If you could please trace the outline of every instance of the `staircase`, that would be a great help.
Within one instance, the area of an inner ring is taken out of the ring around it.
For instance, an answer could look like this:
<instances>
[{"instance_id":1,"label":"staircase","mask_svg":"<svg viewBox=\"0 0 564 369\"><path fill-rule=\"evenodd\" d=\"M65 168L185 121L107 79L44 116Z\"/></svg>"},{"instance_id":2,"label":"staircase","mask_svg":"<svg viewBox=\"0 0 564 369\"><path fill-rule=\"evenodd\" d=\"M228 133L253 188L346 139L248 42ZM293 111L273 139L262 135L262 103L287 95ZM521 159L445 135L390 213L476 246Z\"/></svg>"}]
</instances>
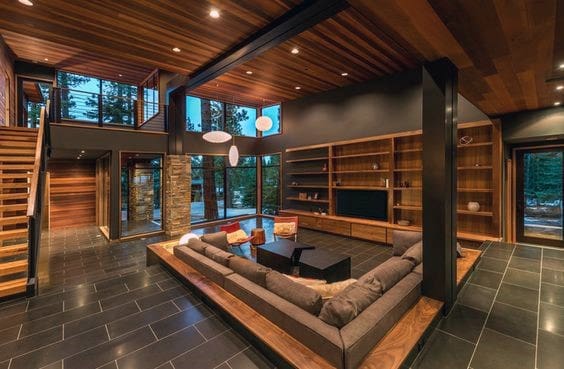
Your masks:
<instances>
[{"instance_id":1,"label":"staircase","mask_svg":"<svg viewBox=\"0 0 564 369\"><path fill-rule=\"evenodd\" d=\"M0 300L9 296L26 293L28 282L29 245L28 212L34 169L38 170L36 164L36 151L38 136L38 129L0 127Z\"/></svg>"}]
</instances>

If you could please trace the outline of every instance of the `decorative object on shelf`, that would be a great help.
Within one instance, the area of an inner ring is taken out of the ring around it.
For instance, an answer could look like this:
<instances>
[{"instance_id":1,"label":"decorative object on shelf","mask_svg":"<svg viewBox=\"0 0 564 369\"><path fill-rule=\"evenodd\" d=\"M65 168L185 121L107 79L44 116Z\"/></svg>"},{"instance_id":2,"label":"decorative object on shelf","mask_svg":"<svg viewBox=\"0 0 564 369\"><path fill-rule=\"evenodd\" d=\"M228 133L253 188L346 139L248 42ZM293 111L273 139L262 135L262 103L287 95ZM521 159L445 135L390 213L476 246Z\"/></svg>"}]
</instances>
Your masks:
<instances>
[{"instance_id":1,"label":"decorative object on shelf","mask_svg":"<svg viewBox=\"0 0 564 369\"><path fill-rule=\"evenodd\" d=\"M467 145L473 142L473 137L469 136L463 136L459 139L459 143L462 145Z\"/></svg>"},{"instance_id":2,"label":"decorative object on shelf","mask_svg":"<svg viewBox=\"0 0 564 369\"><path fill-rule=\"evenodd\" d=\"M311 200L312 198L311 194L307 194L307 200Z\"/></svg>"},{"instance_id":3,"label":"decorative object on shelf","mask_svg":"<svg viewBox=\"0 0 564 369\"><path fill-rule=\"evenodd\" d=\"M327 164L325 162L322 168L322 171L325 172L328 170Z\"/></svg>"},{"instance_id":4,"label":"decorative object on shelf","mask_svg":"<svg viewBox=\"0 0 564 369\"><path fill-rule=\"evenodd\" d=\"M400 182L399 185L400 188L403 188L404 187L404 183L402 182Z\"/></svg>"},{"instance_id":5,"label":"decorative object on shelf","mask_svg":"<svg viewBox=\"0 0 564 369\"><path fill-rule=\"evenodd\" d=\"M473 201L469 202L468 201L467 206L468 210L474 212L478 212L480 210L480 206L479 202L471 202Z\"/></svg>"},{"instance_id":6,"label":"decorative object on shelf","mask_svg":"<svg viewBox=\"0 0 564 369\"><path fill-rule=\"evenodd\" d=\"M324 209L322 209L320 213L322 216L326 216L327 215L327 211Z\"/></svg>"},{"instance_id":7,"label":"decorative object on shelf","mask_svg":"<svg viewBox=\"0 0 564 369\"><path fill-rule=\"evenodd\" d=\"M378 170L379 168L379 164L377 163L373 163L372 168L374 170Z\"/></svg>"},{"instance_id":8,"label":"decorative object on shelf","mask_svg":"<svg viewBox=\"0 0 564 369\"><path fill-rule=\"evenodd\" d=\"M298 198L303 200L307 199L307 193L303 192L301 192L298 194Z\"/></svg>"},{"instance_id":9,"label":"decorative object on shelf","mask_svg":"<svg viewBox=\"0 0 564 369\"><path fill-rule=\"evenodd\" d=\"M298 184L298 182L294 181L290 184L293 186L297 186Z\"/></svg>"},{"instance_id":10,"label":"decorative object on shelf","mask_svg":"<svg viewBox=\"0 0 564 369\"><path fill-rule=\"evenodd\" d=\"M412 223L411 222L410 220L403 220L401 219L397 221L398 225L404 226L408 226Z\"/></svg>"},{"instance_id":11,"label":"decorative object on shelf","mask_svg":"<svg viewBox=\"0 0 564 369\"><path fill-rule=\"evenodd\" d=\"M313 199L318 200L319 198L319 194L318 192L314 192L313 197Z\"/></svg>"},{"instance_id":12,"label":"decorative object on shelf","mask_svg":"<svg viewBox=\"0 0 564 369\"><path fill-rule=\"evenodd\" d=\"M261 115L256 119L255 124L256 129L262 132L263 132L267 131L271 129L273 125L273 122L271 118L267 116Z\"/></svg>"},{"instance_id":13,"label":"decorative object on shelf","mask_svg":"<svg viewBox=\"0 0 564 369\"><path fill-rule=\"evenodd\" d=\"M336 186L340 186L341 185L340 180L337 180L333 182L333 185Z\"/></svg>"},{"instance_id":14,"label":"decorative object on shelf","mask_svg":"<svg viewBox=\"0 0 564 369\"><path fill-rule=\"evenodd\" d=\"M479 163L475 163L474 167L475 165L475 167L479 167L482 165Z\"/></svg>"},{"instance_id":15,"label":"decorative object on shelf","mask_svg":"<svg viewBox=\"0 0 564 369\"><path fill-rule=\"evenodd\" d=\"M233 137L233 142L229 150L228 156L229 162L232 167L236 167L238 163L239 157L239 151L237 147L234 142L234 138Z\"/></svg>"},{"instance_id":16,"label":"decorative object on shelf","mask_svg":"<svg viewBox=\"0 0 564 369\"><path fill-rule=\"evenodd\" d=\"M385 181L385 188L389 188L389 179L387 178L383 181Z\"/></svg>"},{"instance_id":17,"label":"decorative object on shelf","mask_svg":"<svg viewBox=\"0 0 564 369\"><path fill-rule=\"evenodd\" d=\"M212 143L224 143L232 139L232 135L226 132L222 131L211 131L206 133L202 136L205 141Z\"/></svg>"},{"instance_id":18,"label":"decorative object on shelf","mask_svg":"<svg viewBox=\"0 0 564 369\"><path fill-rule=\"evenodd\" d=\"M404 183L404 187L407 188L411 187L410 186L410 185L409 181L405 181Z\"/></svg>"}]
</instances>

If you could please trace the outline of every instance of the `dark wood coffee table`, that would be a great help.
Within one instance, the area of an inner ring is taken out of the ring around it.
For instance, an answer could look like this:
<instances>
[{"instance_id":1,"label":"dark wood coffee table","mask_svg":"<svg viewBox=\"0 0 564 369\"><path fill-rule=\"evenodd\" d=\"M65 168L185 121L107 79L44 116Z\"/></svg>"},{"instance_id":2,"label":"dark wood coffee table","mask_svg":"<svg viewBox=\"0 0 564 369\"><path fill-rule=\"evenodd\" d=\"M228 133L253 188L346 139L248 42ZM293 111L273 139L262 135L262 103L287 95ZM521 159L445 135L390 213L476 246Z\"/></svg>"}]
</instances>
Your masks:
<instances>
[{"instance_id":1,"label":"dark wood coffee table","mask_svg":"<svg viewBox=\"0 0 564 369\"><path fill-rule=\"evenodd\" d=\"M325 280L329 283L345 280L351 278L351 260L350 256L333 253L319 249L305 251L303 252L299 261L300 277L319 279Z\"/></svg>"},{"instance_id":2,"label":"dark wood coffee table","mask_svg":"<svg viewBox=\"0 0 564 369\"><path fill-rule=\"evenodd\" d=\"M299 243L285 239L280 239L280 240L264 245L257 247L257 263L286 274L292 274L293 267L298 265L302 251L307 250L313 251L315 247Z\"/></svg>"}]
</instances>

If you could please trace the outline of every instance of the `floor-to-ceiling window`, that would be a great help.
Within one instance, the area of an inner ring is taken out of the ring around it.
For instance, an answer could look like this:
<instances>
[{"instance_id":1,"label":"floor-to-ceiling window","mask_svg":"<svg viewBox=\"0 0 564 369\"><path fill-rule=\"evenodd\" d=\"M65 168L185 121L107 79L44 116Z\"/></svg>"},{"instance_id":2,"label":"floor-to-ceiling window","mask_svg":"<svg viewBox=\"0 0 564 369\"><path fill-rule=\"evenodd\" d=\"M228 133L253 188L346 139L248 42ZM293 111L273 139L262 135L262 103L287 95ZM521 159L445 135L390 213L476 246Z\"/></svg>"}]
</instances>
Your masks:
<instances>
[{"instance_id":1,"label":"floor-to-ceiling window","mask_svg":"<svg viewBox=\"0 0 564 369\"><path fill-rule=\"evenodd\" d=\"M191 223L197 223L256 213L257 189L257 174L256 156L243 156L236 167L229 167L225 156L203 155L192 155L192 183Z\"/></svg>"},{"instance_id":2,"label":"floor-to-ceiling window","mask_svg":"<svg viewBox=\"0 0 564 369\"><path fill-rule=\"evenodd\" d=\"M263 137L269 136L281 133L281 104L275 104L277 105L268 106L261 108L261 114L268 117L272 120L273 124L269 130L262 132Z\"/></svg>"},{"instance_id":3,"label":"floor-to-ceiling window","mask_svg":"<svg viewBox=\"0 0 564 369\"><path fill-rule=\"evenodd\" d=\"M261 212L264 214L275 215L280 208L281 201L280 182L281 175L280 174L281 169L280 164L280 154L273 154L269 155L265 155L261 157L262 162L261 183Z\"/></svg>"},{"instance_id":4,"label":"floor-to-ceiling window","mask_svg":"<svg viewBox=\"0 0 564 369\"><path fill-rule=\"evenodd\" d=\"M162 230L162 154L136 153L127 153L121 153L121 236L123 237L159 231Z\"/></svg>"}]
</instances>

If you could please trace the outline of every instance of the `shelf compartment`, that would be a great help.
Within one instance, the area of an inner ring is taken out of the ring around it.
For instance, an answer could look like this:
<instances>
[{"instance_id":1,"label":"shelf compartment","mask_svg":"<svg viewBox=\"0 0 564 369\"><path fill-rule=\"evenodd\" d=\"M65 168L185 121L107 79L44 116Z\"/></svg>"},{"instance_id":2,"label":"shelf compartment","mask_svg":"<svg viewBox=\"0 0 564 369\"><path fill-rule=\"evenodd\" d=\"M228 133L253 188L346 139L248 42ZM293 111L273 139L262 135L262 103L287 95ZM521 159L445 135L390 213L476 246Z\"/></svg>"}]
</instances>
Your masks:
<instances>
[{"instance_id":1,"label":"shelf compartment","mask_svg":"<svg viewBox=\"0 0 564 369\"><path fill-rule=\"evenodd\" d=\"M478 216L489 217L493 217L493 213L488 211L480 211L474 212L476 211L472 211L460 209L456 211L458 214L469 215Z\"/></svg>"},{"instance_id":2,"label":"shelf compartment","mask_svg":"<svg viewBox=\"0 0 564 369\"><path fill-rule=\"evenodd\" d=\"M297 197L286 197L287 200L296 201L306 202L321 203L329 203L329 200L327 199L301 199Z\"/></svg>"},{"instance_id":3,"label":"shelf compartment","mask_svg":"<svg viewBox=\"0 0 564 369\"><path fill-rule=\"evenodd\" d=\"M397 154L412 153L420 153L424 150L421 148L413 148L411 149L406 149L396 150L393 152Z\"/></svg>"},{"instance_id":4,"label":"shelf compartment","mask_svg":"<svg viewBox=\"0 0 564 369\"><path fill-rule=\"evenodd\" d=\"M456 146L460 149L461 148L473 148L484 147L493 146L493 142L475 142L477 143L463 144L459 144Z\"/></svg>"},{"instance_id":5,"label":"shelf compartment","mask_svg":"<svg viewBox=\"0 0 564 369\"><path fill-rule=\"evenodd\" d=\"M347 170L333 171L333 173L338 174L346 174L365 173L389 173L389 169L379 169L377 170Z\"/></svg>"},{"instance_id":6,"label":"shelf compartment","mask_svg":"<svg viewBox=\"0 0 564 369\"><path fill-rule=\"evenodd\" d=\"M327 157L314 157L312 158L306 158L294 159L286 160L286 163L298 163L303 162L320 161L324 161L330 159Z\"/></svg>"},{"instance_id":7,"label":"shelf compartment","mask_svg":"<svg viewBox=\"0 0 564 369\"><path fill-rule=\"evenodd\" d=\"M381 152L373 152L365 153L351 154L334 156L331 158L336 159L340 159L357 158L368 157L379 156L388 155L391 153L388 151L385 151Z\"/></svg>"}]
</instances>

